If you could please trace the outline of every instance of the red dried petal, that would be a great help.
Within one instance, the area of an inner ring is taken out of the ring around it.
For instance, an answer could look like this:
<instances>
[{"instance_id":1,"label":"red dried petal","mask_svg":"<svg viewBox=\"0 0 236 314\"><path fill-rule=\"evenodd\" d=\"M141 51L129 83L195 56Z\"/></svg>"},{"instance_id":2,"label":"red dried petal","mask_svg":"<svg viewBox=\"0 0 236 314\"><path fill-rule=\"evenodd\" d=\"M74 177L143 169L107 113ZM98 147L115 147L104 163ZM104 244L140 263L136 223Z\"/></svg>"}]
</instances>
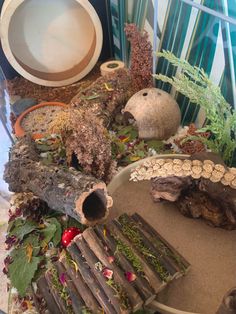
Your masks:
<instances>
[{"instance_id":1,"label":"red dried petal","mask_svg":"<svg viewBox=\"0 0 236 314\"><path fill-rule=\"evenodd\" d=\"M115 261L115 257L113 256L109 256L108 259L108 261L110 264L114 262Z\"/></svg>"},{"instance_id":2,"label":"red dried petal","mask_svg":"<svg viewBox=\"0 0 236 314\"><path fill-rule=\"evenodd\" d=\"M60 274L59 279L62 285L65 285L66 283L66 275L67 274L64 273Z\"/></svg>"},{"instance_id":3,"label":"red dried petal","mask_svg":"<svg viewBox=\"0 0 236 314\"><path fill-rule=\"evenodd\" d=\"M104 274L102 275L108 279L112 279L113 275L113 271L107 268L104 268L102 273Z\"/></svg>"},{"instance_id":4,"label":"red dried petal","mask_svg":"<svg viewBox=\"0 0 236 314\"><path fill-rule=\"evenodd\" d=\"M137 277L134 273L130 272L126 272L125 275L125 276L128 281L129 282L130 282L134 281Z\"/></svg>"}]
</instances>

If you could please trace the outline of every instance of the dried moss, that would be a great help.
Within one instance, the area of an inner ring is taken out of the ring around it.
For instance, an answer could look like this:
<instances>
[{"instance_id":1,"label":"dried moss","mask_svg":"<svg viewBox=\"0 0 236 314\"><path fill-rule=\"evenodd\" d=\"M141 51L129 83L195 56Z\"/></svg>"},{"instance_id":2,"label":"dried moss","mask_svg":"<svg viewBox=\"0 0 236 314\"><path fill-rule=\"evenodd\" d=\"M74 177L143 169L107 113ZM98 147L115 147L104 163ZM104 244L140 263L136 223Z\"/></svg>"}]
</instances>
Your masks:
<instances>
[{"instance_id":1,"label":"dried moss","mask_svg":"<svg viewBox=\"0 0 236 314\"><path fill-rule=\"evenodd\" d=\"M170 250L161 240L154 238L152 238L153 245L159 249L162 254L171 258L178 266L182 272L184 272L186 271L186 267L182 261L179 255L177 255Z\"/></svg>"},{"instance_id":2,"label":"dried moss","mask_svg":"<svg viewBox=\"0 0 236 314\"><path fill-rule=\"evenodd\" d=\"M134 253L131 248L113 235L111 236L114 237L117 243L117 245L115 255L117 251L118 251L123 254L132 265L137 272L137 273L142 274L143 272L143 268L141 263L139 259Z\"/></svg>"},{"instance_id":3,"label":"dried moss","mask_svg":"<svg viewBox=\"0 0 236 314\"><path fill-rule=\"evenodd\" d=\"M163 281L167 281L167 280L170 275L170 274L161 263L160 259L156 256L153 253L150 248L145 245L139 231L135 225L127 220L127 219L123 214L119 219L120 224L121 223L122 227L122 231L124 235L126 235L129 239L134 245L145 257L154 268L156 270L160 277Z\"/></svg>"}]
</instances>

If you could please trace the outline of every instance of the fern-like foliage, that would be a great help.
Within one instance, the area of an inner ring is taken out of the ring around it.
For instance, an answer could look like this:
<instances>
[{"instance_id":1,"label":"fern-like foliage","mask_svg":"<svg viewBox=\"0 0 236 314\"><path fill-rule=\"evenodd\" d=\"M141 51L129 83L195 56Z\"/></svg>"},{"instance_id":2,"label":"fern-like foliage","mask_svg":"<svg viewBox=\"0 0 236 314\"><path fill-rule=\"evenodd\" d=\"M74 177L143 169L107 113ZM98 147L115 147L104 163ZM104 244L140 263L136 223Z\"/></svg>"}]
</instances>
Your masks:
<instances>
[{"instance_id":1,"label":"fern-like foliage","mask_svg":"<svg viewBox=\"0 0 236 314\"><path fill-rule=\"evenodd\" d=\"M200 132L211 131L212 137L208 140L204 139L209 148L220 154L225 162L230 166L236 146L236 142L235 138L236 130L236 113L227 102L223 96L219 87L213 83L203 69L191 65L185 60L177 58L174 54L168 51L164 51L156 54L160 57L163 57L173 65L182 69L182 71L175 77L171 78L161 74L154 75L155 78L164 82L167 82L174 86L177 91L189 98L189 100L204 109L207 119L204 127L199 130Z\"/></svg>"}]
</instances>

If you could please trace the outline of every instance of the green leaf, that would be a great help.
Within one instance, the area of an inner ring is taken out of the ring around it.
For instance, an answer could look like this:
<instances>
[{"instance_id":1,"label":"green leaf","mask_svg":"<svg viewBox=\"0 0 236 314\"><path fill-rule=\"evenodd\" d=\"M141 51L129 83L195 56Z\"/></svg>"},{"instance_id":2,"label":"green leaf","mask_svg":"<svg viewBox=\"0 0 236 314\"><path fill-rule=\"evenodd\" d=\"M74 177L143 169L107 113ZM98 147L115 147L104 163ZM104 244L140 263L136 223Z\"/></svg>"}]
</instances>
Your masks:
<instances>
[{"instance_id":1,"label":"green leaf","mask_svg":"<svg viewBox=\"0 0 236 314\"><path fill-rule=\"evenodd\" d=\"M8 224L8 227L7 232L9 233L13 228L21 226L25 223L25 220L24 220L20 218L13 220Z\"/></svg>"},{"instance_id":2,"label":"green leaf","mask_svg":"<svg viewBox=\"0 0 236 314\"><path fill-rule=\"evenodd\" d=\"M46 152L50 151L51 147L50 149L50 145L44 144L40 144L36 145L37 149L41 152Z\"/></svg>"},{"instance_id":3,"label":"green leaf","mask_svg":"<svg viewBox=\"0 0 236 314\"><path fill-rule=\"evenodd\" d=\"M124 143L120 142L117 143L118 148L118 152L122 154L123 153L124 153L126 149L126 145Z\"/></svg>"},{"instance_id":4,"label":"green leaf","mask_svg":"<svg viewBox=\"0 0 236 314\"><path fill-rule=\"evenodd\" d=\"M53 162L54 161L53 158L52 154L47 154L47 157L45 157L41 160L42 164L47 165L51 165Z\"/></svg>"},{"instance_id":5,"label":"green leaf","mask_svg":"<svg viewBox=\"0 0 236 314\"><path fill-rule=\"evenodd\" d=\"M39 231L43 234L44 237L43 240L41 244L43 247L49 243L54 236L57 230L57 228L55 224L49 224L47 227Z\"/></svg>"},{"instance_id":6,"label":"green leaf","mask_svg":"<svg viewBox=\"0 0 236 314\"><path fill-rule=\"evenodd\" d=\"M118 135L118 136L125 135L130 137L130 140L132 140L138 137L138 132L136 128L134 126L130 125L129 126L123 127L119 130Z\"/></svg>"},{"instance_id":7,"label":"green leaf","mask_svg":"<svg viewBox=\"0 0 236 314\"><path fill-rule=\"evenodd\" d=\"M86 226L82 224L73 218L69 217L65 227L65 229L71 227L78 227L76 228L80 229L81 232L85 230L86 228Z\"/></svg>"},{"instance_id":8,"label":"green leaf","mask_svg":"<svg viewBox=\"0 0 236 314\"><path fill-rule=\"evenodd\" d=\"M22 298L25 294L33 278L36 271L41 260L41 257L32 257L31 262L28 262L28 258L27 258L25 249L20 249L19 251L14 254L14 258L13 262L9 265L9 276L12 284L18 291Z\"/></svg>"},{"instance_id":9,"label":"green leaf","mask_svg":"<svg viewBox=\"0 0 236 314\"><path fill-rule=\"evenodd\" d=\"M163 150L164 146L164 143L162 141L156 140L148 140L149 141L146 141L147 146L148 144L148 148L151 148L156 150L157 152Z\"/></svg>"},{"instance_id":10,"label":"green leaf","mask_svg":"<svg viewBox=\"0 0 236 314\"><path fill-rule=\"evenodd\" d=\"M52 239L53 241L54 246L56 246L60 243L61 239L62 231L61 225L57 219L53 217L54 218L47 219L47 222L56 226L56 231Z\"/></svg>"},{"instance_id":11,"label":"green leaf","mask_svg":"<svg viewBox=\"0 0 236 314\"><path fill-rule=\"evenodd\" d=\"M145 151L141 150L137 150L139 151L136 151L136 155L141 158L144 158L146 155Z\"/></svg>"},{"instance_id":12,"label":"green leaf","mask_svg":"<svg viewBox=\"0 0 236 314\"><path fill-rule=\"evenodd\" d=\"M32 255L35 256L37 256L39 254L40 250L40 244L39 235L33 234L29 236L24 240L22 245L24 249L29 243L33 248L33 252Z\"/></svg>"},{"instance_id":13,"label":"green leaf","mask_svg":"<svg viewBox=\"0 0 236 314\"><path fill-rule=\"evenodd\" d=\"M26 235L30 233L36 229L37 229L37 227L36 223L30 220L25 220L25 221L21 219L17 219L18 221L14 225L14 227L9 234L10 235L15 235L18 239L22 240L24 237Z\"/></svg>"}]
</instances>

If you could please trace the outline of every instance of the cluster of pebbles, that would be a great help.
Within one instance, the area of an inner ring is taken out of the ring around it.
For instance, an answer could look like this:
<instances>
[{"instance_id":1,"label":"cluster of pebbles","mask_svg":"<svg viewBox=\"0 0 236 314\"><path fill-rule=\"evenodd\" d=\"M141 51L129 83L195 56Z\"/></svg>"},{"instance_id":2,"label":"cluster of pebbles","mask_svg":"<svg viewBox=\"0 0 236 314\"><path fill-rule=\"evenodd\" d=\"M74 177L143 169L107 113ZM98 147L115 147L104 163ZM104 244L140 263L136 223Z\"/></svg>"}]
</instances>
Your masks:
<instances>
[{"instance_id":1,"label":"cluster of pebbles","mask_svg":"<svg viewBox=\"0 0 236 314\"><path fill-rule=\"evenodd\" d=\"M198 160L178 159L161 159L155 158L151 160L145 161L131 172L130 179L132 181L136 181L149 180L156 177L167 177L172 176L185 177L190 176L194 179L206 178L215 183L220 182L224 185L236 189L236 168L227 168L220 164L216 164L210 160L204 160L203 162Z\"/></svg>"}]
</instances>

